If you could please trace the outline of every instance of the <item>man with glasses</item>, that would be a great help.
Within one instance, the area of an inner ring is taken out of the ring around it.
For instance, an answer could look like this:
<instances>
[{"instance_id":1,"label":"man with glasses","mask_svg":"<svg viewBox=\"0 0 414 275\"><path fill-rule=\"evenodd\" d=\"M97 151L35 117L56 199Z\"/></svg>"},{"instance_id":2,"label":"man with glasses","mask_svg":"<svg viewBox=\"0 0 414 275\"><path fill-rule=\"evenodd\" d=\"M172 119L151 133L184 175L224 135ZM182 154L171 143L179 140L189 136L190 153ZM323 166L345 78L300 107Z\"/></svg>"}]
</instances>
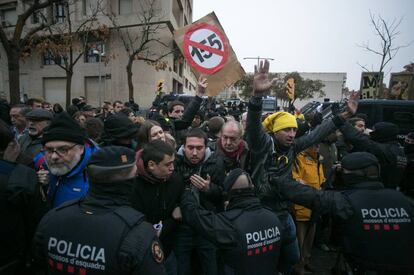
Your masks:
<instances>
[{"instance_id":1,"label":"man with glasses","mask_svg":"<svg viewBox=\"0 0 414 275\"><path fill-rule=\"evenodd\" d=\"M88 142L84 131L66 112L62 112L53 119L50 125L45 131L42 138L43 151L35 157L35 167L39 170L38 174L39 180L44 186L44 190L50 202L51 207L54 208L66 201L82 197L87 193L89 185L87 178L84 172L87 162L92 153L96 151L97 147L92 142Z\"/></svg>"}]
</instances>

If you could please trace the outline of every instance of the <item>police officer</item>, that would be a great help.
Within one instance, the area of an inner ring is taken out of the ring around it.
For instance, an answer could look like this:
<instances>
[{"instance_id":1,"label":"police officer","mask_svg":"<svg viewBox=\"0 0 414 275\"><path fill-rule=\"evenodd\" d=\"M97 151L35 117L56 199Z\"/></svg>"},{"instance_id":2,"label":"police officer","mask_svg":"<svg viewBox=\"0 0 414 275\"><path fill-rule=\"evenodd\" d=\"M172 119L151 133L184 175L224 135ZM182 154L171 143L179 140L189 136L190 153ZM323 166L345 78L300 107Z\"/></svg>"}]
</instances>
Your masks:
<instances>
[{"instance_id":1,"label":"police officer","mask_svg":"<svg viewBox=\"0 0 414 275\"><path fill-rule=\"evenodd\" d=\"M378 122L373 126L373 130L369 136L357 131L355 128L348 123L345 123L340 129L344 136L346 141L350 142L354 146L353 151L365 151L374 154L379 161L381 169L381 178L383 183L386 188L391 188L395 189L402 184L404 174L407 164L407 159L403 147L399 144L398 139L399 128L397 125L390 122Z\"/></svg>"},{"instance_id":2,"label":"police officer","mask_svg":"<svg viewBox=\"0 0 414 275\"><path fill-rule=\"evenodd\" d=\"M0 228L0 274L27 274L28 271L26 263L29 256L31 241L38 221L36 211L37 202L40 202L40 195L36 180L36 175L35 171L23 165L14 162L17 142L14 138L13 132L9 129L8 125L0 119L0 216L2 220Z\"/></svg>"},{"instance_id":3,"label":"police officer","mask_svg":"<svg viewBox=\"0 0 414 275\"><path fill-rule=\"evenodd\" d=\"M196 198L190 190L186 190L182 198L181 207L184 221L191 225L196 231L215 244L218 248L224 262L224 266L220 268L227 274L276 274L281 242L281 238L280 223L276 214L263 207L254 192L254 188L249 175L239 168L230 172L224 183L225 192L227 192L226 211L218 214L204 209L198 205Z\"/></svg>"},{"instance_id":4,"label":"police officer","mask_svg":"<svg viewBox=\"0 0 414 275\"><path fill-rule=\"evenodd\" d=\"M47 213L42 220L37 230L34 241L35 252L35 260L42 269L47 269L49 274L65 273L88 274L165 274L165 270L163 265L164 255L152 225L144 221L144 215L128 206L128 196L136 174L135 152L125 147L109 146L93 154L89 160L87 170L91 184L87 196L78 200L70 201Z\"/></svg>"},{"instance_id":5,"label":"police officer","mask_svg":"<svg viewBox=\"0 0 414 275\"><path fill-rule=\"evenodd\" d=\"M327 191L322 192L305 185L286 179L278 182L282 187L283 194L288 189L296 189L302 192L287 192L286 194L289 198L298 202L306 207L314 209L320 213L329 212L336 217L339 230L339 237L341 241L342 254L352 268L351 272L362 274L373 271L379 274L407 274L404 272L414 272L414 263L412 259L414 243L414 237L412 233L414 229L414 200L395 190L386 188L380 181L380 172L378 159L372 153L362 152L350 153L342 159L342 175L345 186L344 192ZM289 194L296 194L290 197Z\"/></svg>"}]
</instances>

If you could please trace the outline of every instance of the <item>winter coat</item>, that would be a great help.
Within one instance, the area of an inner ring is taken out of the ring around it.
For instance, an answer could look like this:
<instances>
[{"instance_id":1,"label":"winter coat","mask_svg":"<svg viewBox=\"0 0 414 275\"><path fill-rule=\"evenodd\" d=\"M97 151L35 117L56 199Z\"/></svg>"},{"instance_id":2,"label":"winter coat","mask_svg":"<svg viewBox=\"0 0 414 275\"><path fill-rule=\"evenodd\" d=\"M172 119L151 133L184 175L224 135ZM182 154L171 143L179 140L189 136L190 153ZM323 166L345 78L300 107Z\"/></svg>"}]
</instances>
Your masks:
<instances>
[{"instance_id":1,"label":"winter coat","mask_svg":"<svg viewBox=\"0 0 414 275\"><path fill-rule=\"evenodd\" d=\"M137 163L138 169L138 175L130 196L131 206L145 215L145 220L152 224L158 224L161 220L163 225L160 237L162 243L166 254L168 255L172 248L174 238L173 236L176 230L178 223L172 216L173 210L179 205L179 201L184 189L184 184L181 176L174 172L171 177L165 181L157 179L146 172L143 165L143 162L138 152L138 159Z\"/></svg>"},{"instance_id":2,"label":"winter coat","mask_svg":"<svg viewBox=\"0 0 414 275\"><path fill-rule=\"evenodd\" d=\"M325 180L323 169L323 165L321 163L319 159L316 159L305 152L302 152L297 156L295 165L292 172L293 179L312 187L316 189L320 189L322 184ZM294 204L294 215L297 221L309 221L311 218L311 210L299 204Z\"/></svg>"},{"instance_id":3,"label":"winter coat","mask_svg":"<svg viewBox=\"0 0 414 275\"><path fill-rule=\"evenodd\" d=\"M25 274L25 261L30 258L31 242L37 223L40 219L38 208L40 201L39 190L35 171L23 165L10 162L0 159L0 212L2 219L2 224L0 228L0 270L6 274L17 274L19 269L21 274Z\"/></svg>"},{"instance_id":4,"label":"winter coat","mask_svg":"<svg viewBox=\"0 0 414 275\"><path fill-rule=\"evenodd\" d=\"M36 155L40 153L42 149L41 138L42 137L37 137L33 138L27 133L26 133L19 139L19 143L21 150L21 152L25 155L30 158L34 158Z\"/></svg>"}]
</instances>

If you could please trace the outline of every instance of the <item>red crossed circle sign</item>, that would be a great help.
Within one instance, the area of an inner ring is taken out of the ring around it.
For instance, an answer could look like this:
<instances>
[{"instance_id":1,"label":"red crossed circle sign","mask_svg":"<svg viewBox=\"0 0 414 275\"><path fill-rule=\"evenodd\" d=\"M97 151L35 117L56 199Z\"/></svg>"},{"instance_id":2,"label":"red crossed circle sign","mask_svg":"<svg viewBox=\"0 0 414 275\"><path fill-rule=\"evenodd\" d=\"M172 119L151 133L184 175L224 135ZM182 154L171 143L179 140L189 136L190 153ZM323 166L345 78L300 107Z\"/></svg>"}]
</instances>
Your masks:
<instances>
[{"instance_id":1,"label":"red crossed circle sign","mask_svg":"<svg viewBox=\"0 0 414 275\"><path fill-rule=\"evenodd\" d=\"M205 74L212 74L223 68L227 61L229 52L229 48L227 40L221 30L214 26L206 23L199 23L188 29L184 36L183 49L184 55L187 61L198 71Z\"/></svg>"}]
</instances>

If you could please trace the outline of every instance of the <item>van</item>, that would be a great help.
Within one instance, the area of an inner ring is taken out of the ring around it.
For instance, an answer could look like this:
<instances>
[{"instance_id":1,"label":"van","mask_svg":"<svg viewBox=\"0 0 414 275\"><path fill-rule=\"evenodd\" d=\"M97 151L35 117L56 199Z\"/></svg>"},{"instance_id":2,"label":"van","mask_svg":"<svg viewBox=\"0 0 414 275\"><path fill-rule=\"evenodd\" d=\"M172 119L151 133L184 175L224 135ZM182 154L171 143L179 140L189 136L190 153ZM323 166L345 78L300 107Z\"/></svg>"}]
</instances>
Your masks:
<instances>
[{"instance_id":1,"label":"van","mask_svg":"<svg viewBox=\"0 0 414 275\"><path fill-rule=\"evenodd\" d=\"M393 123L399 126L400 134L400 138L411 132L414 132L414 100L401 100L375 99L366 99L359 101L357 113L365 113L368 117L368 121L366 121L366 127L371 128L375 123L384 121Z\"/></svg>"}]
</instances>

